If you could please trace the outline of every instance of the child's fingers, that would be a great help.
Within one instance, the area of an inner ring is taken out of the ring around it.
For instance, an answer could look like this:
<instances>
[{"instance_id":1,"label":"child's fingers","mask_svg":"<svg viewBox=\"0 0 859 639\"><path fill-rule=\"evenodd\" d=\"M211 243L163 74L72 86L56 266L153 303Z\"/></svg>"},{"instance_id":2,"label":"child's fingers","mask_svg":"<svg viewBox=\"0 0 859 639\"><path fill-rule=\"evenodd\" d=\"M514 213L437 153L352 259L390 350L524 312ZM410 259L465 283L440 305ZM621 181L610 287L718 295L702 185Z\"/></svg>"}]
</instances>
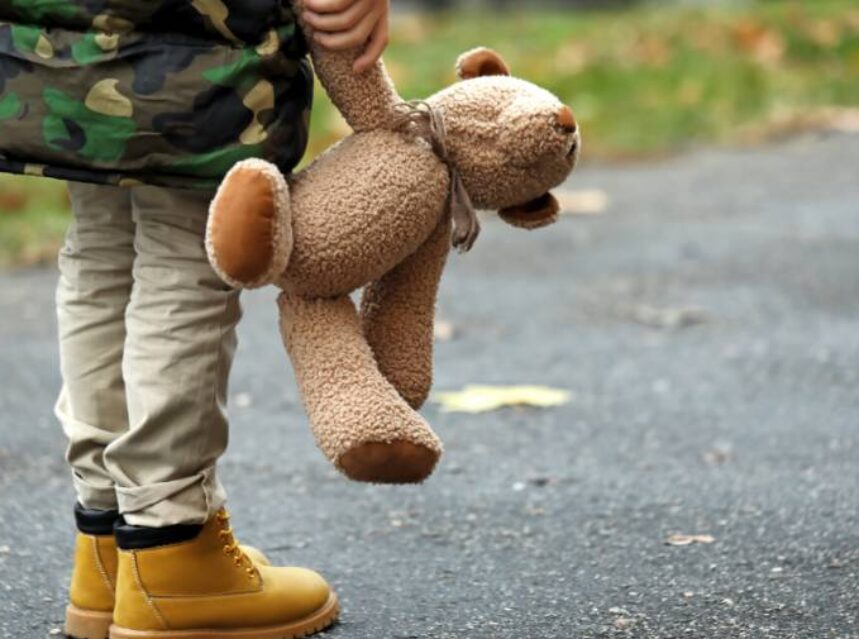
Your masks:
<instances>
[{"instance_id":1,"label":"child's fingers","mask_svg":"<svg viewBox=\"0 0 859 639\"><path fill-rule=\"evenodd\" d=\"M386 13L377 23L371 35L366 48L362 54L355 62L353 66L353 71L358 74L363 73L373 66L380 58L389 42L389 34L388 17Z\"/></svg>"},{"instance_id":2,"label":"child's fingers","mask_svg":"<svg viewBox=\"0 0 859 639\"><path fill-rule=\"evenodd\" d=\"M318 14L335 13L341 13L353 5L356 0L304 0L303 5L304 9Z\"/></svg>"},{"instance_id":3,"label":"child's fingers","mask_svg":"<svg viewBox=\"0 0 859 639\"><path fill-rule=\"evenodd\" d=\"M342 50L357 47L363 44L367 41L371 34L380 17L380 10L374 10L363 17L358 24L348 30L334 33L316 32L313 37L323 47L333 50Z\"/></svg>"},{"instance_id":4,"label":"child's fingers","mask_svg":"<svg viewBox=\"0 0 859 639\"><path fill-rule=\"evenodd\" d=\"M365 15L371 10L370 3L373 0L357 0L343 12L337 13L321 14L310 11L306 11L303 15L304 20L315 30L330 33L350 30L358 24L364 15Z\"/></svg>"}]
</instances>

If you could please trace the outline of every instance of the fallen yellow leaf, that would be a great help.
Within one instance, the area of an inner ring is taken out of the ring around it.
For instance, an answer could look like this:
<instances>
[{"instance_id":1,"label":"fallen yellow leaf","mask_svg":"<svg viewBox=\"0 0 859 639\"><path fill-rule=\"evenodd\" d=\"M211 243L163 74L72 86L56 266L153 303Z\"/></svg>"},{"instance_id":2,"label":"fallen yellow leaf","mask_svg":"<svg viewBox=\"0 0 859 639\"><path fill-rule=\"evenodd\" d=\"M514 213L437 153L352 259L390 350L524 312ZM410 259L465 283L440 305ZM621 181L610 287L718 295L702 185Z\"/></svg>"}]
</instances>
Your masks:
<instances>
[{"instance_id":1,"label":"fallen yellow leaf","mask_svg":"<svg viewBox=\"0 0 859 639\"><path fill-rule=\"evenodd\" d=\"M711 544L715 542L715 538L711 535L703 534L704 535L671 534L666 541L667 545L678 546L683 546L690 545L694 543L707 544Z\"/></svg>"},{"instance_id":2,"label":"fallen yellow leaf","mask_svg":"<svg viewBox=\"0 0 859 639\"><path fill-rule=\"evenodd\" d=\"M643 305L633 309L631 314L633 320L643 325L655 328L676 329L683 328L707 322L709 318L708 314L703 309L693 306L687 306L659 308Z\"/></svg>"},{"instance_id":3,"label":"fallen yellow leaf","mask_svg":"<svg viewBox=\"0 0 859 639\"><path fill-rule=\"evenodd\" d=\"M609 205L609 197L604 191L597 189L591 189L589 190L565 191L560 191L554 194L559 203L561 209L561 213L565 214L584 215L595 215L603 213Z\"/></svg>"},{"instance_id":4,"label":"fallen yellow leaf","mask_svg":"<svg viewBox=\"0 0 859 639\"><path fill-rule=\"evenodd\" d=\"M733 25L733 31L734 41L741 52L748 55L760 63L766 65L772 65L781 61L786 51L786 43L783 35L771 28L754 20L746 20Z\"/></svg>"},{"instance_id":5,"label":"fallen yellow leaf","mask_svg":"<svg viewBox=\"0 0 859 639\"><path fill-rule=\"evenodd\" d=\"M22 191L10 189L0 192L0 213L15 213L23 211L29 203L29 197Z\"/></svg>"},{"instance_id":6,"label":"fallen yellow leaf","mask_svg":"<svg viewBox=\"0 0 859 639\"><path fill-rule=\"evenodd\" d=\"M568 403L573 396L569 391L541 386L505 386L467 385L463 390L454 392L441 392L433 395L433 401L441 405L444 412L454 412L477 413L486 412L510 406L527 406L543 408L558 406Z\"/></svg>"},{"instance_id":7,"label":"fallen yellow leaf","mask_svg":"<svg viewBox=\"0 0 859 639\"><path fill-rule=\"evenodd\" d=\"M434 338L438 341L449 341L454 338L456 331L454 326L449 322L437 318L434 325Z\"/></svg>"}]
</instances>

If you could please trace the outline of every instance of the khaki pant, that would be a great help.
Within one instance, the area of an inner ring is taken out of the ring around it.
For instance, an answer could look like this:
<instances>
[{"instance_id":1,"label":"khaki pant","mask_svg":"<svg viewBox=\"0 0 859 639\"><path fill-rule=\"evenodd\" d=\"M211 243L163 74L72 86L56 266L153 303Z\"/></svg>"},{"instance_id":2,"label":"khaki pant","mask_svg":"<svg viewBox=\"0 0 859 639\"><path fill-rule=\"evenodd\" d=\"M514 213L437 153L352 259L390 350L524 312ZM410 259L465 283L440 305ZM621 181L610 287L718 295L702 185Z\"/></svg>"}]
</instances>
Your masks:
<instances>
[{"instance_id":1,"label":"khaki pant","mask_svg":"<svg viewBox=\"0 0 859 639\"><path fill-rule=\"evenodd\" d=\"M224 503L225 495L215 473L215 463L227 445L226 397L228 376L236 346L235 328L241 314L238 295L218 278L205 258L204 237L210 194L153 187L122 188L71 183L70 190L74 218L59 257L60 277L57 296L61 368L64 385L55 409L70 443L67 453L80 503L88 508L119 509L131 525L159 526L206 521Z\"/></svg>"}]
</instances>

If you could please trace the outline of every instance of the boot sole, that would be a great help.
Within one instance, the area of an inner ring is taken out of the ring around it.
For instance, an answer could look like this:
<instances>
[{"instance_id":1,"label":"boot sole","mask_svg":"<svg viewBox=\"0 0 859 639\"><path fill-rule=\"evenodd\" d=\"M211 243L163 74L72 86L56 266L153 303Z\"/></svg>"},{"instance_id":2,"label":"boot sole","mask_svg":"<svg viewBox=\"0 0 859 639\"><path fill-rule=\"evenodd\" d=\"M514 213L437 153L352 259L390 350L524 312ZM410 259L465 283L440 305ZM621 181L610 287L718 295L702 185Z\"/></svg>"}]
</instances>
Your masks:
<instances>
[{"instance_id":1,"label":"boot sole","mask_svg":"<svg viewBox=\"0 0 859 639\"><path fill-rule=\"evenodd\" d=\"M239 628L231 629L210 629L151 631L141 631L123 628L112 624L109 630L109 639L302 639L327 629L337 620L340 610L338 598L332 593L325 605L312 615L301 620L276 626Z\"/></svg>"},{"instance_id":2,"label":"boot sole","mask_svg":"<svg viewBox=\"0 0 859 639\"><path fill-rule=\"evenodd\" d=\"M64 634L74 639L109 639L109 629L112 623L112 612L101 612L82 609L70 604L66 610Z\"/></svg>"}]
</instances>

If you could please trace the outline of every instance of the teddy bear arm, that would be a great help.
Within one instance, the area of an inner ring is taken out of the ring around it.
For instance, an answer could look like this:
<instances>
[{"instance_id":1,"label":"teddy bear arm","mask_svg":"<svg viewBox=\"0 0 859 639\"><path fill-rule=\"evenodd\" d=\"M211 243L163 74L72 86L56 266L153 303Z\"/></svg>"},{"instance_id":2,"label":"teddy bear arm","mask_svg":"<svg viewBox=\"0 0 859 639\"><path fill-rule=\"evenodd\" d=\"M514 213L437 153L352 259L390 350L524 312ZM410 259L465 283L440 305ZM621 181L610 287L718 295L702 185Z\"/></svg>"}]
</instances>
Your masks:
<instances>
[{"instance_id":1,"label":"teddy bear arm","mask_svg":"<svg viewBox=\"0 0 859 639\"><path fill-rule=\"evenodd\" d=\"M207 225L205 243L210 263L221 278L235 288L256 288L272 282L283 272L290 258L293 242L289 188L281 172L275 165L260 159L252 158L238 163L227 173L211 204Z\"/></svg>"},{"instance_id":2,"label":"teddy bear arm","mask_svg":"<svg viewBox=\"0 0 859 639\"><path fill-rule=\"evenodd\" d=\"M402 101L383 63L380 59L367 71L359 75L354 73L353 64L364 51L361 47L338 51L326 49L314 41L312 28L300 21L309 48L314 70L332 102L337 108L352 129L357 132L381 128L389 124L395 116L394 106ZM301 1L295 1L297 15L301 15Z\"/></svg>"},{"instance_id":3,"label":"teddy bear arm","mask_svg":"<svg viewBox=\"0 0 859 639\"><path fill-rule=\"evenodd\" d=\"M438 225L428 240L412 255L380 279L366 287L362 298L361 313L363 330L381 372L411 407L417 410L425 402L432 385L435 306L440 280L450 246L450 219L446 216Z\"/></svg>"}]
</instances>

